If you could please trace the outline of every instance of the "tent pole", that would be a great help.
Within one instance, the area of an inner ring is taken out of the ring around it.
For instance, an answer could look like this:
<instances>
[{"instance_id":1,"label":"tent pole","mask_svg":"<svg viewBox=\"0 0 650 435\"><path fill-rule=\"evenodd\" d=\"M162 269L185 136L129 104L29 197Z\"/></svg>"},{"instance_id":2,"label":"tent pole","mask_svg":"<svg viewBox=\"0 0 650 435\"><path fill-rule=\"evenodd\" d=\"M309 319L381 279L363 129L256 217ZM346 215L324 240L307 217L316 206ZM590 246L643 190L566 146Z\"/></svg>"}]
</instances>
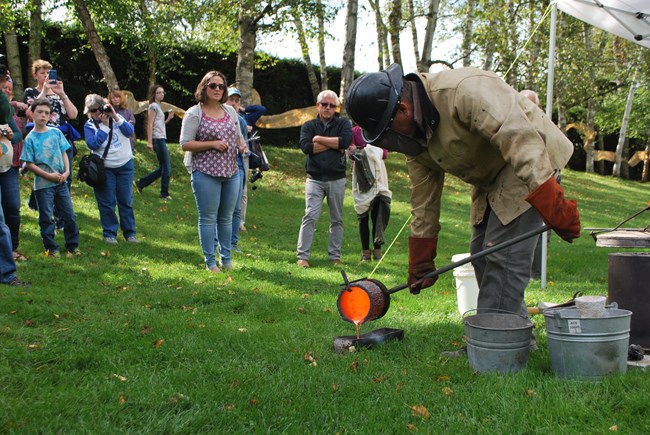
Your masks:
<instances>
[{"instance_id":1,"label":"tent pole","mask_svg":"<svg viewBox=\"0 0 650 435\"><path fill-rule=\"evenodd\" d=\"M552 119L552 114L554 87L554 75L555 53L556 32L557 10L557 3L552 3L551 18L551 23L549 39L549 52L546 101L546 114L549 119ZM547 260L548 248L547 244L548 238L548 232L543 232L541 239L541 287L542 289L546 288L547 280Z\"/></svg>"}]
</instances>

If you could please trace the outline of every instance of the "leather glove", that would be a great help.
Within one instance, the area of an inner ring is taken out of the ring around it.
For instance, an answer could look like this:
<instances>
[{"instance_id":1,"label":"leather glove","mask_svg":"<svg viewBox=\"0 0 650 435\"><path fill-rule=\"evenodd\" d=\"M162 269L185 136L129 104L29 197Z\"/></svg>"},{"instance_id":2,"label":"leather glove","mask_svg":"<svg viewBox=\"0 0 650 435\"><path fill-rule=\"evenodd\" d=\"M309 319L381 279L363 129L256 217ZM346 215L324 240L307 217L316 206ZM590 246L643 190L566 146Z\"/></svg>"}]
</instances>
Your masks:
<instances>
[{"instance_id":1,"label":"leather glove","mask_svg":"<svg viewBox=\"0 0 650 435\"><path fill-rule=\"evenodd\" d=\"M557 181L555 177L552 177L537 188L526 197L526 201L530 203L540 214L546 223L564 240L570 242L574 239L580 237L580 222L579 215L575 200L566 200L564 197L564 191Z\"/></svg>"},{"instance_id":2,"label":"leather glove","mask_svg":"<svg viewBox=\"0 0 650 435\"><path fill-rule=\"evenodd\" d=\"M423 276L436 270L435 264L434 260L437 254L437 238L423 238L409 237L409 256L408 283L409 291L413 294L419 294L421 289L433 286L437 280L437 276L432 278L427 278L419 282Z\"/></svg>"}]
</instances>

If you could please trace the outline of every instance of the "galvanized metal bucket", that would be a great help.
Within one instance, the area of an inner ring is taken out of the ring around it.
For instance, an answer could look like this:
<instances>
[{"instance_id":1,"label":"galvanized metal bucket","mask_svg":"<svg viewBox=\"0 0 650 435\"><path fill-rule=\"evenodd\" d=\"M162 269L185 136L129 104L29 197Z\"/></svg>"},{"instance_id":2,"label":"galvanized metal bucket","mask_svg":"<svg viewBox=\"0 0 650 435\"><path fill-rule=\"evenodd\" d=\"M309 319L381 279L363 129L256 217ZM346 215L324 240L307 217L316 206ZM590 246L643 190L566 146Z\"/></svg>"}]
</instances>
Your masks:
<instances>
[{"instance_id":1,"label":"galvanized metal bucket","mask_svg":"<svg viewBox=\"0 0 650 435\"><path fill-rule=\"evenodd\" d=\"M481 309L475 310L477 314L468 316L465 312L464 321L468 360L471 368L478 372L485 373L495 372L500 373L515 373L526 366L528 359L533 323L527 318L518 314L497 310L488 310Z\"/></svg>"},{"instance_id":2,"label":"galvanized metal bucket","mask_svg":"<svg viewBox=\"0 0 650 435\"><path fill-rule=\"evenodd\" d=\"M544 311L552 371L561 378L579 378L587 380L599 380L604 376L611 373L624 373L627 368L627 357L631 316L631 311L615 308L606 308L605 316L596 318L581 318L577 309L571 308Z\"/></svg>"}]
</instances>

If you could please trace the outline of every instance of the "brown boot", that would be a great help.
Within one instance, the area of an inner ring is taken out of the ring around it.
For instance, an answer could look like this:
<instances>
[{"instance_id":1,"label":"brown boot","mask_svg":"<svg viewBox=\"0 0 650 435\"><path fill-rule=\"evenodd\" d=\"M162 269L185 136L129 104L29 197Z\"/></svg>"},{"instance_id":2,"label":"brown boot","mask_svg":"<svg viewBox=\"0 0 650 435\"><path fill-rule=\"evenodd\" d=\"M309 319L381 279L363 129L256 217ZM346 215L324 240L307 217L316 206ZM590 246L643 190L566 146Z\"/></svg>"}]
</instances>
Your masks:
<instances>
[{"instance_id":1,"label":"brown boot","mask_svg":"<svg viewBox=\"0 0 650 435\"><path fill-rule=\"evenodd\" d=\"M371 255L370 250L362 250L361 262L371 261Z\"/></svg>"},{"instance_id":2,"label":"brown boot","mask_svg":"<svg viewBox=\"0 0 650 435\"><path fill-rule=\"evenodd\" d=\"M382 252L381 248L378 248L373 250L373 256L375 260L381 260L382 256Z\"/></svg>"}]
</instances>

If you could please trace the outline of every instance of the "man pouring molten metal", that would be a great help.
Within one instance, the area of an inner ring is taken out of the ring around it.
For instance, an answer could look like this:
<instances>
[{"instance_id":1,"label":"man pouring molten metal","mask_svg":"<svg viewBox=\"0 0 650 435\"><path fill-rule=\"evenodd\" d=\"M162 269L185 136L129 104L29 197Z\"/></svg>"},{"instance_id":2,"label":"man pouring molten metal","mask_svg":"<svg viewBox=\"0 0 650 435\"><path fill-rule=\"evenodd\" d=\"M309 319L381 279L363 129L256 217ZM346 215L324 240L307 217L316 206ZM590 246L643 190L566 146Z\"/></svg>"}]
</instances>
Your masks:
<instances>
[{"instance_id":1,"label":"man pouring molten metal","mask_svg":"<svg viewBox=\"0 0 650 435\"><path fill-rule=\"evenodd\" d=\"M565 199L563 190L556 179L572 154L573 145L539 108L493 73L472 68L463 68L431 74L421 73L404 76L399 65L393 64L384 71L364 74L351 85L346 101L347 114L362 127L365 142L406 154L411 187L411 212L413 216L409 246L408 287L413 294L433 285L437 278L422 278L436 269L435 261L440 223L441 197L445 174L449 173L472 185L471 221L473 228L470 250L473 254L542 226L544 221L563 239L570 242L579 236L580 222L576 203ZM524 291L529 281L536 238L529 238L505 250L500 250L472 262L479 286L478 309L496 309L527 315L524 299Z\"/></svg>"}]
</instances>

